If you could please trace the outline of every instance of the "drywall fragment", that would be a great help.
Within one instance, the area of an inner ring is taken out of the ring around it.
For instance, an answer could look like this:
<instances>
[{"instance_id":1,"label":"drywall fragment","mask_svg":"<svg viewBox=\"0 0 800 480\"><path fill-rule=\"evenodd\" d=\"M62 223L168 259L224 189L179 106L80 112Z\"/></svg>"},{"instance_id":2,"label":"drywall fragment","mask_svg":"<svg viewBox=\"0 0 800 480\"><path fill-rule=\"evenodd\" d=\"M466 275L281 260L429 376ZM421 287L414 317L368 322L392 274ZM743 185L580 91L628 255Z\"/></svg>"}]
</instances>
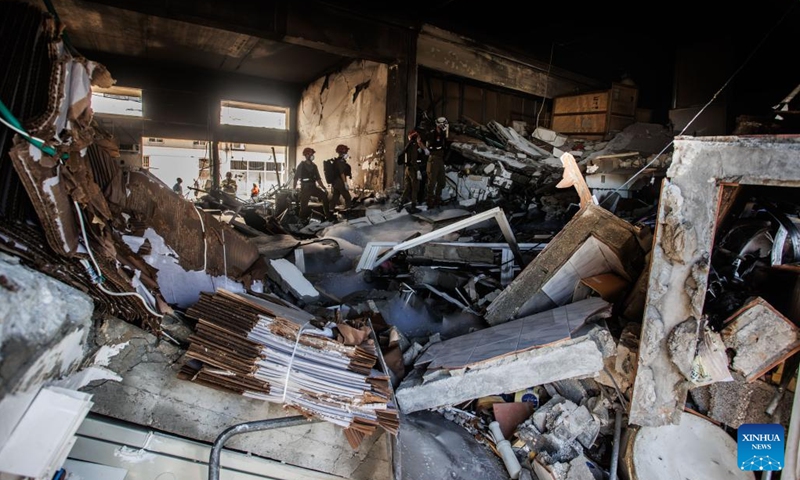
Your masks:
<instances>
[{"instance_id":1,"label":"drywall fragment","mask_svg":"<svg viewBox=\"0 0 800 480\"><path fill-rule=\"evenodd\" d=\"M313 301L319 297L319 293L294 264L285 259L269 260L268 277L277 283L284 289L303 301Z\"/></svg>"},{"instance_id":2,"label":"drywall fragment","mask_svg":"<svg viewBox=\"0 0 800 480\"><path fill-rule=\"evenodd\" d=\"M789 320L763 299L759 297L746 305L726 320L726 326L722 331L722 337L726 346L736 352L731 364L733 369L744 374L748 382L752 382L800 349L800 330Z\"/></svg>"}]
</instances>

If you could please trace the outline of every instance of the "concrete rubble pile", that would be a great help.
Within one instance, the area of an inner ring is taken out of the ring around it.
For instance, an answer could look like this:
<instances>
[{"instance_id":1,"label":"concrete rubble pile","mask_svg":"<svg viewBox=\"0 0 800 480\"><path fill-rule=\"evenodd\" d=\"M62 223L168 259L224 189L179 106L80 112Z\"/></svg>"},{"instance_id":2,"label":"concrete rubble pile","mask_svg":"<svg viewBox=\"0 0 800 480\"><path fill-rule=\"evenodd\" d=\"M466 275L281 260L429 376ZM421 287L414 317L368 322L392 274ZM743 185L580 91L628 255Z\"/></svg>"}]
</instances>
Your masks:
<instances>
[{"instance_id":1,"label":"concrete rubble pile","mask_svg":"<svg viewBox=\"0 0 800 480\"><path fill-rule=\"evenodd\" d=\"M779 423L798 436L800 415L790 415L800 344L799 313L800 211L796 195L773 189L797 169L798 142L777 140L768 162L755 159L751 140L713 143L729 157L700 142L679 138L674 154L668 151L672 139L660 125L634 124L607 141L584 141L541 128L529 132L495 123L453 125L443 207L410 214L389 206L390 194L362 198L335 223L318 221L296 229L291 196L275 193L286 208L266 212L230 202L223 196L192 204L145 171L122 168L115 139L92 121L90 85L112 86L111 74L100 65L64 52L53 24L40 27L49 46L35 59L52 74L49 82L32 84L49 101L26 127L46 143L41 150L20 137L0 137L0 169L15 200L0 196L0 294L30 299L36 290L20 284L35 270L68 285L80 312L79 344L89 336L90 315L118 317L170 342L179 371L164 370L182 385L275 404L340 427L353 450L389 432L398 478L537 478L541 480L596 480L615 477L618 467L631 479L755 478L738 469L729 432L747 423ZM676 472L684 457L702 465L693 478ZM662 465L659 443L676 459ZM434 458L438 465L419 474Z\"/></svg>"}]
</instances>

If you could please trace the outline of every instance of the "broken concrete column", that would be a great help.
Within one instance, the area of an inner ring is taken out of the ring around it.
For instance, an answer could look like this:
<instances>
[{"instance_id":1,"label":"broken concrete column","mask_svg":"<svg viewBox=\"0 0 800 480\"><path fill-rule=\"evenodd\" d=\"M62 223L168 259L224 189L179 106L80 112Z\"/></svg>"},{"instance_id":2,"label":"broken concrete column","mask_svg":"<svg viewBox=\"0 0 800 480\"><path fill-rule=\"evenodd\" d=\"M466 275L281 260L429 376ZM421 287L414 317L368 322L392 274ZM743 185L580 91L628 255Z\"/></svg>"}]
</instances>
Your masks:
<instances>
[{"instance_id":1,"label":"broken concrete column","mask_svg":"<svg viewBox=\"0 0 800 480\"><path fill-rule=\"evenodd\" d=\"M492 359L460 369L439 370L426 382L417 370L407 377L398 388L396 396L401 411L405 413L451 405L493 394L515 392L530 387L568 378L593 376L603 369L603 359L613 351L614 346L610 331L601 327L594 327L590 333L581 337L560 342L520 353L516 353Z\"/></svg>"},{"instance_id":2,"label":"broken concrete column","mask_svg":"<svg viewBox=\"0 0 800 480\"><path fill-rule=\"evenodd\" d=\"M44 383L61 378L75 370L84 358L87 348L87 339L93 312L93 302L87 295L48 276L21 265L17 258L0 253L0 420L0 449L4 444Z\"/></svg>"},{"instance_id":3,"label":"broken concrete column","mask_svg":"<svg viewBox=\"0 0 800 480\"><path fill-rule=\"evenodd\" d=\"M638 365L630 411L630 423L640 425L664 425L679 423L690 384L672 361L669 352L669 333L678 325L691 317L701 318L707 289L708 269L717 221L721 184L800 186L800 142L797 138L781 139L762 139L727 137L711 137L699 139L682 138L675 141L675 153L661 192L643 324Z\"/></svg>"},{"instance_id":4,"label":"broken concrete column","mask_svg":"<svg viewBox=\"0 0 800 480\"><path fill-rule=\"evenodd\" d=\"M599 206L589 205L581 210L546 247L488 307L485 318L490 325L497 325L519 317L551 309L571 301L575 285L583 278L612 271L632 282L637 278L643 266L644 253L637 239L638 229Z\"/></svg>"}]
</instances>

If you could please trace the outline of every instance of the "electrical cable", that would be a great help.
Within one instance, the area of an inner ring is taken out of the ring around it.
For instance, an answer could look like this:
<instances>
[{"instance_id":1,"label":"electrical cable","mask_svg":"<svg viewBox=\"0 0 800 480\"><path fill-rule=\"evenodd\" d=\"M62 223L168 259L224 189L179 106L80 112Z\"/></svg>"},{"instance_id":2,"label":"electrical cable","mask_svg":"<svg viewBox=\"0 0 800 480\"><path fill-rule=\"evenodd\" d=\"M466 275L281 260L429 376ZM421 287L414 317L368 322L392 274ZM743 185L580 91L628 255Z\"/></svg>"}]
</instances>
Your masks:
<instances>
[{"instance_id":1,"label":"electrical cable","mask_svg":"<svg viewBox=\"0 0 800 480\"><path fill-rule=\"evenodd\" d=\"M549 78L552 65L555 43L554 41L551 45L550 59L549 60L548 67L546 75L545 88L544 95L542 98L542 103L536 118L536 127L539 128L539 119L544 107L549 82Z\"/></svg>"},{"instance_id":2,"label":"electrical cable","mask_svg":"<svg viewBox=\"0 0 800 480\"><path fill-rule=\"evenodd\" d=\"M116 297L134 296L140 299L149 313L161 319L164 315L156 312L152 309L144 297L137 292L113 292L105 288L102 283L104 280L102 272L90 246L85 226L85 221L80 206L77 201L72 201L77 211L78 216L84 243L90 258L96 270L98 277L96 284L101 291L108 295Z\"/></svg>"},{"instance_id":3,"label":"electrical cable","mask_svg":"<svg viewBox=\"0 0 800 480\"><path fill-rule=\"evenodd\" d=\"M677 136L682 136L697 119L718 97L730 83L744 68L760 49L769 37L780 25L796 6L797 2L793 2L774 26L770 29L742 63L714 94L708 102L694 115ZM627 186L642 173L656 162L661 155L674 144L674 138L649 162L622 185L616 189L603 200L599 205L601 206L612 197Z\"/></svg>"},{"instance_id":4,"label":"electrical cable","mask_svg":"<svg viewBox=\"0 0 800 480\"><path fill-rule=\"evenodd\" d=\"M1 114L0 117L0 122L7 126L8 128L22 136L25 140L49 155L54 156L56 155L56 151L51 147L45 146L43 140L33 136L21 129L8 122Z\"/></svg>"}]
</instances>

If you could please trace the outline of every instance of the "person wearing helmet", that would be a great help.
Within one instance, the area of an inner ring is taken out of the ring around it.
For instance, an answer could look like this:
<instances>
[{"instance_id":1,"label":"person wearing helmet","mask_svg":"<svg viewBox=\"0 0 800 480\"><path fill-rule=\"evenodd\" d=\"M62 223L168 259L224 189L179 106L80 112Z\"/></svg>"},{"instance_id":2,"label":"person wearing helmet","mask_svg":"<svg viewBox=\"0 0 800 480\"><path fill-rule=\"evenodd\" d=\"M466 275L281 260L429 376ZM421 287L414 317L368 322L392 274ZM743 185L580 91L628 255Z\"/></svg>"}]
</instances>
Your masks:
<instances>
[{"instance_id":1,"label":"person wearing helmet","mask_svg":"<svg viewBox=\"0 0 800 480\"><path fill-rule=\"evenodd\" d=\"M352 199L348 188L347 179L348 177L352 178L351 167L347 162L349 147L345 145L341 144L336 147L337 158L331 159L332 165L332 178L329 179L332 191L329 210L331 215L334 214L337 206L340 202L340 198L344 199L346 209L350 209Z\"/></svg>"},{"instance_id":2,"label":"person wearing helmet","mask_svg":"<svg viewBox=\"0 0 800 480\"><path fill-rule=\"evenodd\" d=\"M300 181L301 187L299 196L300 206L300 218L307 222L311 213L308 207L310 199L313 197L322 203L324 216L328 219L329 215L327 190L321 178L318 169L314 162L314 158L315 150L307 146L302 152L304 160L298 164L295 171L293 188L296 189L298 181Z\"/></svg>"},{"instance_id":3,"label":"person wearing helmet","mask_svg":"<svg viewBox=\"0 0 800 480\"><path fill-rule=\"evenodd\" d=\"M446 183L444 160L448 146L446 141L449 125L446 117L440 117L436 119L436 125L435 130L431 132L427 144L430 154L427 167L427 205L429 209L438 207L441 203L441 195Z\"/></svg>"},{"instance_id":4,"label":"person wearing helmet","mask_svg":"<svg viewBox=\"0 0 800 480\"><path fill-rule=\"evenodd\" d=\"M414 214L420 211L416 208L418 196L419 184L421 176L420 168L424 163L429 152L424 144L420 134L415 129L408 133L408 143L398 158L405 166L404 177L404 189L396 210L400 212L407 201L411 200L411 205L407 212Z\"/></svg>"}]
</instances>

